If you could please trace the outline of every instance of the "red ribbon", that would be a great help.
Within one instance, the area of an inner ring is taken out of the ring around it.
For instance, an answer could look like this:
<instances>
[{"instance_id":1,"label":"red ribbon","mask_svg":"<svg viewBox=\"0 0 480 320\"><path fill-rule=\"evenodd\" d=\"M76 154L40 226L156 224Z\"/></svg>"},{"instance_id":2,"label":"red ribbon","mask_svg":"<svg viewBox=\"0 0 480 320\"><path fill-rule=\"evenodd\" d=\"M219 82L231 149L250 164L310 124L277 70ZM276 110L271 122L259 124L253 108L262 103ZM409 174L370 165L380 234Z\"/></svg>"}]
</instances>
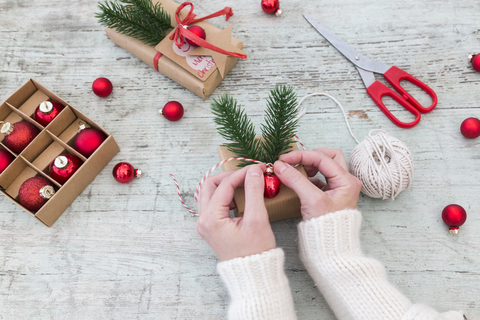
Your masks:
<instances>
[{"instance_id":1,"label":"red ribbon","mask_svg":"<svg viewBox=\"0 0 480 320\"><path fill-rule=\"evenodd\" d=\"M158 62L162 55L162 53L161 52L157 52L157 53L154 57L154 62L153 62L155 70L158 72L159 71L158 66Z\"/></svg>"},{"instance_id":2,"label":"red ribbon","mask_svg":"<svg viewBox=\"0 0 480 320\"><path fill-rule=\"evenodd\" d=\"M187 26L194 23L216 17L225 15L227 21L233 14L233 10L229 7L225 7L224 9L202 18L195 19L196 15L193 13L194 5L190 2L183 2L177 9L175 16L177 22L177 26L175 28L175 32L171 35L169 39L171 40L175 39L175 44L180 47L184 45L184 37L194 42L200 46L223 54L243 59L244 59L248 56L234 52L230 52L223 49L217 47L209 43L196 35L187 29ZM191 7L189 12L183 21L180 20L179 13L186 5Z\"/></svg>"}]
</instances>

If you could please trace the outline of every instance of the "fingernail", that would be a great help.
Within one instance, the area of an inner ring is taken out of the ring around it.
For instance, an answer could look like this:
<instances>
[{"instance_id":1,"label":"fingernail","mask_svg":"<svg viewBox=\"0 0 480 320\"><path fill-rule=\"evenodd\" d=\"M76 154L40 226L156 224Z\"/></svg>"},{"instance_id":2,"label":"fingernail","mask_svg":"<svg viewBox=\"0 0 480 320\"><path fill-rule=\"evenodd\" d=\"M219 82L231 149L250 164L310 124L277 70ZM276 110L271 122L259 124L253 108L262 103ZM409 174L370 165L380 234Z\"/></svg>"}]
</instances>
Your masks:
<instances>
[{"instance_id":1,"label":"fingernail","mask_svg":"<svg viewBox=\"0 0 480 320\"><path fill-rule=\"evenodd\" d=\"M279 172L277 173L282 174L287 168L287 164L282 161L277 161L275 164L275 168L276 172Z\"/></svg>"},{"instance_id":2,"label":"fingernail","mask_svg":"<svg viewBox=\"0 0 480 320\"><path fill-rule=\"evenodd\" d=\"M253 177L258 177L262 175L261 170L260 170L257 168L253 167L248 170L248 174Z\"/></svg>"}]
</instances>

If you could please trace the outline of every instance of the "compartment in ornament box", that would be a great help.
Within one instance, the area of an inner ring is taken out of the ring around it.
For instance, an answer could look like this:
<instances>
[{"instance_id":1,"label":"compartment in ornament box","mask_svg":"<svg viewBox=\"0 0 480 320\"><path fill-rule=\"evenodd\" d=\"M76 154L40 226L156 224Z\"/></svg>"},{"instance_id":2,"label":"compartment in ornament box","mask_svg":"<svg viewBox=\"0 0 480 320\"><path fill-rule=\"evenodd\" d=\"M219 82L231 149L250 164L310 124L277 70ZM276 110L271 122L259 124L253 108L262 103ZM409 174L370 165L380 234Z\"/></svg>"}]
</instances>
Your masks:
<instances>
[{"instance_id":1,"label":"compartment in ornament box","mask_svg":"<svg viewBox=\"0 0 480 320\"><path fill-rule=\"evenodd\" d=\"M0 107L0 121L6 122L1 124L0 125L0 129L9 129L5 126L9 126L12 135L16 135L18 138L11 137L10 142L5 141L7 134L5 134L0 131L0 141L8 149L16 154L20 154L25 148L24 144L27 143L27 145L31 144L38 135L43 129L43 127L20 110L15 108L9 102L4 102ZM29 131L27 132L28 140L26 136L17 132L13 129L21 122L26 122L30 124L23 124L23 129ZM28 144L27 141L31 141Z\"/></svg>"},{"instance_id":2,"label":"compartment in ornament box","mask_svg":"<svg viewBox=\"0 0 480 320\"><path fill-rule=\"evenodd\" d=\"M300 206L301 206L299 198L293 190L281 184L280 191L276 197L269 199L265 198L265 205L267 209L270 222L298 217L301 216ZM245 193L243 187L240 187L235 190L234 199L237 208L234 210L235 216L243 216L245 207ZM220 161L237 156L237 155L230 151L224 146L218 146L218 152ZM224 171L240 169L236 166L240 161L231 161L222 165L222 170ZM295 168L305 176L307 176L306 172L303 166ZM298 150L296 143L291 143L292 148L291 151Z\"/></svg>"},{"instance_id":3,"label":"compartment in ornament box","mask_svg":"<svg viewBox=\"0 0 480 320\"><path fill-rule=\"evenodd\" d=\"M80 160L82 164L86 161L86 158L84 157L57 137L47 130L44 130L38 137L36 143L28 147L22 154L24 158L45 174L50 175L49 167L55 160L58 156L67 154L75 156ZM62 184L64 183L60 182L58 183Z\"/></svg>"}]
</instances>

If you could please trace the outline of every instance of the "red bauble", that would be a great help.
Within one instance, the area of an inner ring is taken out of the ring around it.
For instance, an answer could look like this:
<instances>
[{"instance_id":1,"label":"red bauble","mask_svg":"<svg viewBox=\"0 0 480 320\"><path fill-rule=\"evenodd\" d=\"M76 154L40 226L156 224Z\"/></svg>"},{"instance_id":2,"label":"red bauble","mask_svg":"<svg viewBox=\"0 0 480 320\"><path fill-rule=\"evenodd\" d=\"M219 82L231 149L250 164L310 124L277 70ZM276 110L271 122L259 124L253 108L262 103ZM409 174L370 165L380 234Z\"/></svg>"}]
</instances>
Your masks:
<instances>
[{"instance_id":1,"label":"red bauble","mask_svg":"<svg viewBox=\"0 0 480 320\"><path fill-rule=\"evenodd\" d=\"M117 181L121 183L127 183L131 181L134 177L136 178L140 178L142 173L140 169L134 169L134 168L130 163L124 162L120 162L114 167L113 172L112 172L115 179Z\"/></svg>"},{"instance_id":2,"label":"red bauble","mask_svg":"<svg viewBox=\"0 0 480 320\"><path fill-rule=\"evenodd\" d=\"M273 172L273 168L269 167L264 174L265 187L264 190L264 197L268 199L276 197L280 191L281 187L281 183L279 179Z\"/></svg>"},{"instance_id":3,"label":"red bauble","mask_svg":"<svg viewBox=\"0 0 480 320\"><path fill-rule=\"evenodd\" d=\"M445 207L442 212L442 218L445 223L450 227L449 234L458 234L459 227L465 223L467 216L466 212L464 208L456 204L452 204Z\"/></svg>"},{"instance_id":4,"label":"red bauble","mask_svg":"<svg viewBox=\"0 0 480 320\"><path fill-rule=\"evenodd\" d=\"M184 109L182 105L179 102L175 101L170 101L165 104L165 105L160 111L160 115L164 116L167 120L173 121L177 121L181 119L182 118L184 113Z\"/></svg>"},{"instance_id":5,"label":"red bauble","mask_svg":"<svg viewBox=\"0 0 480 320\"><path fill-rule=\"evenodd\" d=\"M49 171L50 177L59 183L63 185L77 171L83 163L77 156L68 154L63 155L59 156L51 163L49 167Z\"/></svg>"},{"instance_id":6,"label":"red bauble","mask_svg":"<svg viewBox=\"0 0 480 320\"><path fill-rule=\"evenodd\" d=\"M35 212L39 210L55 193L54 185L47 179L41 176L37 176L26 180L20 187L19 192L18 198L20 203L26 208L31 211Z\"/></svg>"},{"instance_id":7,"label":"red bauble","mask_svg":"<svg viewBox=\"0 0 480 320\"><path fill-rule=\"evenodd\" d=\"M11 153L4 149L0 149L0 174L12 163L15 158Z\"/></svg>"},{"instance_id":8,"label":"red bauble","mask_svg":"<svg viewBox=\"0 0 480 320\"><path fill-rule=\"evenodd\" d=\"M91 128L86 128L79 133L75 139L73 146L75 150L87 158L94 153L96 149L100 146L107 137L103 132L97 129Z\"/></svg>"},{"instance_id":9,"label":"red bauble","mask_svg":"<svg viewBox=\"0 0 480 320\"><path fill-rule=\"evenodd\" d=\"M51 101L43 101L36 109L34 118L36 122L37 122L44 127L46 127L64 108L64 106L57 102Z\"/></svg>"},{"instance_id":10,"label":"red bauble","mask_svg":"<svg viewBox=\"0 0 480 320\"><path fill-rule=\"evenodd\" d=\"M279 7L279 0L261 0L261 6L264 12L271 14L271 13L275 13L276 16L280 16L282 12L282 11Z\"/></svg>"},{"instance_id":11,"label":"red bauble","mask_svg":"<svg viewBox=\"0 0 480 320\"><path fill-rule=\"evenodd\" d=\"M478 118L472 117L468 118L463 121L460 128L462 135L466 137L467 138L472 139L476 138L480 136L480 121Z\"/></svg>"},{"instance_id":12,"label":"red bauble","mask_svg":"<svg viewBox=\"0 0 480 320\"><path fill-rule=\"evenodd\" d=\"M113 86L110 80L106 79L108 78L98 78L94 81L92 85L92 89L95 94L100 97L106 97L111 94L112 90L113 90Z\"/></svg>"},{"instance_id":13,"label":"red bauble","mask_svg":"<svg viewBox=\"0 0 480 320\"><path fill-rule=\"evenodd\" d=\"M204 29L199 26L195 25L187 28L187 29L199 37L204 40L206 39L206 34ZM195 41L185 38L186 42L193 46L199 46Z\"/></svg>"},{"instance_id":14,"label":"red bauble","mask_svg":"<svg viewBox=\"0 0 480 320\"><path fill-rule=\"evenodd\" d=\"M5 135L3 142L9 149L18 154L22 152L35 138L38 135L39 131L34 125L26 121L23 121L12 124L8 122L2 123L0 122L1 127L0 132Z\"/></svg>"},{"instance_id":15,"label":"red bauble","mask_svg":"<svg viewBox=\"0 0 480 320\"><path fill-rule=\"evenodd\" d=\"M480 55L478 54L470 54L468 59L471 63L473 68L478 72L480 72Z\"/></svg>"}]
</instances>

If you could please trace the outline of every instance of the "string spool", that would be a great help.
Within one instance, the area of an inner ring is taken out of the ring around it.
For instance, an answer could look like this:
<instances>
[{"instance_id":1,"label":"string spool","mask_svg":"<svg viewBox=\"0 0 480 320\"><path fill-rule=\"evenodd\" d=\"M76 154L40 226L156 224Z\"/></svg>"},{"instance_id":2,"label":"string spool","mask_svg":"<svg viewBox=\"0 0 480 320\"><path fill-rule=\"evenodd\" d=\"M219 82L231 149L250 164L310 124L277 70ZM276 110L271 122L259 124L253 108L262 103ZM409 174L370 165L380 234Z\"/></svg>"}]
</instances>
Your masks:
<instances>
[{"instance_id":1,"label":"string spool","mask_svg":"<svg viewBox=\"0 0 480 320\"><path fill-rule=\"evenodd\" d=\"M334 101L341 109L350 133L357 143L351 154L349 163L350 173L359 179L362 184L361 192L368 196L375 198L390 199L394 200L402 191L410 187L413 177L414 165L412 155L407 146L400 140L390 135L383 130L377 129L372 130L364 140L360 142L355 136L350 128L346 114L342 105L335 98L328 94L324 93L314 93L303 97L299 103L298 108L307 97L320 95L328 97ZM299 114L298 118L305 114L306 110L302 109Z\"/></svg>"}]
</instances>

